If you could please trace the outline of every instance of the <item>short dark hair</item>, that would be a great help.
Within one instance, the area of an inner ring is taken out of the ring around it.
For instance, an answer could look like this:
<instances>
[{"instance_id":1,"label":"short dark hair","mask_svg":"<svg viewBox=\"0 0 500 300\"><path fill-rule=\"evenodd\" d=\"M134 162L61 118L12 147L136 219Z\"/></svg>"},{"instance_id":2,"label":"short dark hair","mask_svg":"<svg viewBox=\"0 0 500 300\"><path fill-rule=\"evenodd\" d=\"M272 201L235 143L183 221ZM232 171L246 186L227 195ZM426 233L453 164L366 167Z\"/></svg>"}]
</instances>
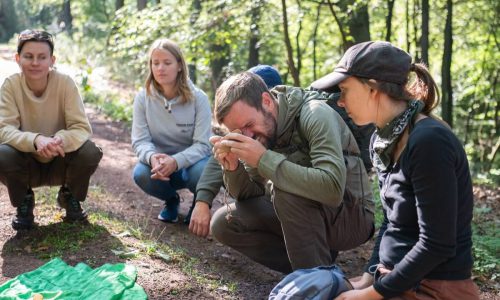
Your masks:
<instances>
[{"instance_id":1,"label":"short dark hair","mask_svg":"<svg viewBox=\"0 0 500 300\"><path fill-rule=\"evenodd\" d=\"M44 42L48 44L50 49L50 54L53 55L54 47L54 45L53 36L49 33L45 31L28 29L21 32L18 37L17 52L19 54L20 54L26 42L34 41L37 42Z\"/></svg>"},{"instance_id":2,"label":"short dark hair","mask_svg":"<svg viewBox=\"0 0 500 300\"><path fill-rule=\"evenodd\" d=\"M250 72L246 71L232 76L222 83L216 91L214 112L216 120L221 124L234 103L238 101L242 101L258 111L263 111L262 102L262 94L265 92L269 93L267 86L261 77Z\"/></svg>"}]
</instances>

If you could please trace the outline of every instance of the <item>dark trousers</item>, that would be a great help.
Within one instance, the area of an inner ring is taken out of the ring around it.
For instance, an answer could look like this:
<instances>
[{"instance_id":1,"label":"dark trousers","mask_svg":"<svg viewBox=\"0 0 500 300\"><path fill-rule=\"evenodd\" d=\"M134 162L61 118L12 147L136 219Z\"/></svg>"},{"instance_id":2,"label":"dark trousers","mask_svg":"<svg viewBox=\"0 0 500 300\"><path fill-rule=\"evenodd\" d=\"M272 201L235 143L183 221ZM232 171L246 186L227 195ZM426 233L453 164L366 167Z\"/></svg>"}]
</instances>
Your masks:
<instances>
[{"instance_id":1,"label":"dark trousers","mask_svg":"<svg viewBox=\"0 0 500 300\"><path fill-rule=\"evenodd\" d=\"M330 265L334 263L337 251L355 248L368 240L373 234L374 229L373 220L373 213L365 209L362 203L346 201L338 208L327 206L315 201L275 189L272 203L269 196L265 196L243 200L230 204L232 217L230 221L226 221L226 207L222 207L214 213L211 223L211 232L218 241L242 253L252 259L272 269L286 273L296 269Z\"/></svg>"},{"instance_id":2,"label":"dark trousers","mask_svg":"<svg viewBox=\"0 0 500 300\"><path fill-rule=\"evenodd\" d=\"M96 169L103 155L102 150L89 140L82 145L79 149L73 152L66 153L65 157L58 156L48 163L42 163L38 161L29 153L22 152L8 145L0 145L0 182L7 186L11 203L15 208L22 202L29 188L44 186L52 186L63 185L67 186L77 201L84 201L86 197L88 189L90 177Z\"/></svg>"}]
</instances>

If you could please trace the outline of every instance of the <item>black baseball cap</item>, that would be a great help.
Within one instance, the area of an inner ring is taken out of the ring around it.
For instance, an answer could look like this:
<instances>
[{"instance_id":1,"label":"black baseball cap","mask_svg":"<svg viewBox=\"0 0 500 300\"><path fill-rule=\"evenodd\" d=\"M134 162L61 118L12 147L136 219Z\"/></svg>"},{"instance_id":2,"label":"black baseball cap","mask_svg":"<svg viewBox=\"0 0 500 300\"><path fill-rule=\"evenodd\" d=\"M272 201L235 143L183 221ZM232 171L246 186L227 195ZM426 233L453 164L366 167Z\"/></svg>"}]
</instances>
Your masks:
<instances>
[{"instance_id":1,"label":"black baseball cap","mask_svg":"<svg viewBox=\"0 0 500 300\"><path fill-rule=\"evenodd\" d=\"M388 42L382 41L370 41L357 44L348 49L332 73L328 74L312 83L311 87L322 90L328 90L337 85L348 77L352 76L382 81L399 84L406 84L411 65L411 56L406 52Z\"/></svg>"}]
</instances>

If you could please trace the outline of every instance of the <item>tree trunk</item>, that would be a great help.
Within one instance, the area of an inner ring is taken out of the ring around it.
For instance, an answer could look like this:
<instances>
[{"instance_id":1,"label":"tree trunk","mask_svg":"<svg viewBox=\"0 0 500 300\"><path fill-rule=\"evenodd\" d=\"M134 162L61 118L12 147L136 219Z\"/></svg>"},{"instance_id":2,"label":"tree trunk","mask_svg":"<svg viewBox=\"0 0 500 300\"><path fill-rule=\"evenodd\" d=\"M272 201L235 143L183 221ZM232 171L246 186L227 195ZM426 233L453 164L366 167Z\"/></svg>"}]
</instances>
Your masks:
<instances>
[{"instance_id":1,"label":"tree trunk","mask_svg":"<svg viewBox=\"0 0 500 300\"><path fill-rule=\"evenodd\" d=\"M327 0L327 3L332 14L339 28L341 34L344 50L347 50L351 46L358 43L370 40L368 7L366 1L359 1L354 5L355 0L339 0L336 4L341 12L351 12L345 17L340 18L337 14L331 0ZM347 28L348 29L343 25L347 24Z\"/></svg>"},{"instance_id":2,"label":"tree trunk","mask_svg":"<svg viewBox=\"0 0 500 300\"><path fill-rule=\"evenodd\" d=\"M386 33L385 40L390 42L390 40L392 32L392 23L393 9L395 1L396 0L388 0L387 2L388 8L388 12L386 18Z\"/></svg>"},{"instance_id":3,"label":"tree trunk","mask_svg":"<svg viewBox=\"0 0 500 300\"><path fill-rule=\"evenodd\" d=\"M348 48L353 45L362 42L370 40L369 21L368 6L367 1L344 0L340 0L337 5L342 12L349 12L346 19L342 20L345 25L346 23L349 29L349 34L352 40L348 39L346 45L345 43L344 48ZM330 3L330 0L327 1Z\"/></svg>"},{"instance_id":4,"label":"tree trunk","mask_svg":"<svg viewBox=\"0 0 500 300\"><path fill-rule=\"evenodd\" d=\"M124 0L115 0L115 11L116 11L123 7L124 5Z\"/></svg>"},{"instance_id":5,"label":"tree trunk","mask_svg":"<svg viewBox=\"0 0 500 300\"><path fill-rule=\"evenodd\" d=\"M495 105L495 112L494 116L495 126L495 130L497 133L500 132L500 103L497 101ZM499 75L496 71L495 74L497 75L495 75L493 80L489 81L492 82L492 95L498 95L496 91L498 84Z\"/></svg>"},{"instance_id":6,"label":"tree trunk","mask_svg":"<svg viewBox=\"0 0 500 300\"><path fill-rule=\"evenodd\" d=\"M18 29L18 19L13 0L0 0L0 42L8 42L9 40Z\"/></svg>"},{"instance_id":7,"label":"tree trunk","mask_svg":"<svg viewBox=\"0 0 500 300\"><path fill-rule=\"evenodd\" d=\"M302 66L302 60L301 58L302 52L300 44L300 36L302 29L302 18L300 18L299 23L299 27L297 31L297 33L295 37L296 47L296 54L297 70L298 74L300 74ZM299 14L303 13L302 12L302 8L300 4L300 0L297 0L297 5L299 9Z\"/></svg>"},{"instance_id":8,"label":"tree trunk","mask_svg":"<svg viewBox=\"0 0 500 300\"><path fill-rule=\"evenodd\" d=\"M259 64L259 47L260 33L259 29L260 17L261 1L254 1L252 6L250 14L251 14L250 34L249 45L249 55L248 57L247 68L250 68Z\"/></svg>"},{"instance_id":9,"label":"tree trunk","mask_svg":"<svg viewBox=\"0 0 500 300\"><path fill-rule=\"evenodd\" d=\"M147 2L149 1L145 0L137 0L137 9L140 10L141 10L147 7Z\"/></svg>"},{"instance_id":10,"label":"tree trunk","mask_svg":"<svg viewBox=\"0 0 500 300\"><path fill-rule=\"evenodd\" d=\"M441 76L442 74L442 116L443 120L447 122L453 128L453 112L451 74L452 52L452 7L452 0L446 0L447 13L444 34L444 45L442 65Z\"/></svg>"},{"instance_id":11,"label":"tree trunk","mask_svg":"<svg viewBox=\"0 0 500 300\"><path fill-rule=\"evenodd\" d=\"M210 62L210 66L212 73L212 87L215 92L218 86L222 83L225 74L223 72L225 66L230 62L229 58L230 54L230 49L229 45L225 43L219 44L211 44L209 48L212 53L218 53L217 57L212 59Z\"/></svg>"},{"instance_id":12,"label":"tree trunk","mask_svg":"<svg viewBox=\"0 0 500 300\"><path fill-rule=\"evenodd\" d=\"M298 71L295 66L295 63L293 57L293 50L290 39L289 35L288 26L287 9L286 4L286 0L282 0L282 12L284 37L284 41L286 46L287 52L288 66L294 82L294 86L300 86L300 80Z\"/></svg>"},{"instance_id":13,"label":"tree trunk","mask_svg":"<svg viewBox=\"0 0 500 300\"><path fill-rule=\"evenodd\" d=\"M415 52L415 61L420 61L420 53L418 35L418 16L420 8L419 5L419 0L414 0L413 11L413 18L412 16L413 24L413 38L416 49Z\"/></svg>"},{"instance_id":14,"label":"tree trunk","mask_svg":"<svg viewBox=\"0 0 500 300\"><path fill-rule=\"evenodd\" d=\"M71 0L65 0L63 1L62 10L60 15L59 24L61 30L67 31L70 36L72 35L72 21L73 19L71 11Z\"/></svg>"},{"instance_id":15,"label":"tree trunk","mask_svg":"<svg viewBox=\"0 0 500 300\"><path fill-rule=\"evenodd\" d=\"M409 1L411 0L406 0L406 14L405 12L406 20L406 50L409 54L410 50L410 44L411 46L410 37L410 20Z\"/></svg>"},{"instance_id":16,"label":"tree trunk","mask_svg":"<svg viewBox=\"0 0 500 300\"><path fill-rule=\"evenodd\" d=\"M196 30L194 25L195 25L200 15L202 9L201 0L193 0L191 4L191 13L189 21L191 26L189 27L193 30ZM190 49L192 57L191 61L189 62L188 63L188 68L189 76L192 82L196 84L197 80L196 72L196 68L197 56L192 54L197 52L197 50L196 45L190 44Z\"/></svg>"},{"instance_id":17,"label":"tree trunk","mask_svg":"<svg viewBox=\"0 0 500 300\"><path fill-rule=\"evenodd\" d=\"M317 33L319 25L320 16L321 10L321 6L319 3L317 7L315 25L313 33L313 80L315 81L317 78Z\"/></svg>"},{"instance_id":18,"label":"tree trunk","mask_svg":"<svg viewBox=\"0 0 500 300\"><path fill-rule=\"evenodd\" d=\"M346 48L349 48L348 44L347 37L348 34L344 28L343 23L337 15L334 8L332 2L331 4L331 0L328 0L328 3L330 11L332 14L339 28L343 44L344 51L348 49Z\"/></svg>"},{"instance_id":19,"label":"tree trunk","mask_svg":"<svg viewBox=\"0 0 500 300\"><path fill-rule=\"evenodd\" d=\"M422 20L421 29L422 27L421 34L420 42L421 54L421 59L428 67L429 65L429 58L428 54L429 42L429 1L427 0L422 0L422 15L421 13Z\"/></svg>"},{"instance_id":20,"label":"tree trunk","mask_svg":"<svg viewBox=\"0 0 500 300\"><path fill-rule=\"evenodd\" d=\"M214 38L208 47L210 52L216 54L211 59L209 63L212 75L211 81L212 85L212 90L215 91L226 77L226 73L224 72L224 68L229 64L230 60L231 52L231 48L229 44L222 38L218 39ZM221 2L221 4L216 6L216 8L211 12L214 16L222 16L225 6L225 2ZM220 17L216 19L217 24L215 25L222 30L228 30L224 19Z\"/></svg>"}]
</instances>

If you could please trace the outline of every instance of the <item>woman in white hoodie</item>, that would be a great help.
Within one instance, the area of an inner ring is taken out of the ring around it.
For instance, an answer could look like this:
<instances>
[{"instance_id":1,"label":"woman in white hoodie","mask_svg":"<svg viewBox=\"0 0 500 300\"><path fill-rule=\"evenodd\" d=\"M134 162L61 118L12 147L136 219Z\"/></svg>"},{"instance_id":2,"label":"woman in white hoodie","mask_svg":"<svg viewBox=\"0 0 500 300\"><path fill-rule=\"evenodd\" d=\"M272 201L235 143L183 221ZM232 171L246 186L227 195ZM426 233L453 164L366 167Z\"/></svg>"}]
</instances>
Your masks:
<instances>
[{"instance_id":1,"label":"woman in white hoodie","mask_svg":"<svg viewBox=\"0 0 500 300\"><path fill-rule=\"evenodd\" d=\"M154 42L150 48L148 61L149 71L145 84L145 88L136 95L134 102L132 133L132 146L139 160L133 172L134 181L142 190L148 194L165 201L165 206L158 216L161 221L174 223L178 221L178 209L180 200L176 191L183 188L187 188L195 194L197 183L207 161L211 150L210 144L208 140L211 134L211 110L206 94L189 80L187 66L181 50L173 41L166 39L159 39Z\"/></svg>"}]
</instances>

